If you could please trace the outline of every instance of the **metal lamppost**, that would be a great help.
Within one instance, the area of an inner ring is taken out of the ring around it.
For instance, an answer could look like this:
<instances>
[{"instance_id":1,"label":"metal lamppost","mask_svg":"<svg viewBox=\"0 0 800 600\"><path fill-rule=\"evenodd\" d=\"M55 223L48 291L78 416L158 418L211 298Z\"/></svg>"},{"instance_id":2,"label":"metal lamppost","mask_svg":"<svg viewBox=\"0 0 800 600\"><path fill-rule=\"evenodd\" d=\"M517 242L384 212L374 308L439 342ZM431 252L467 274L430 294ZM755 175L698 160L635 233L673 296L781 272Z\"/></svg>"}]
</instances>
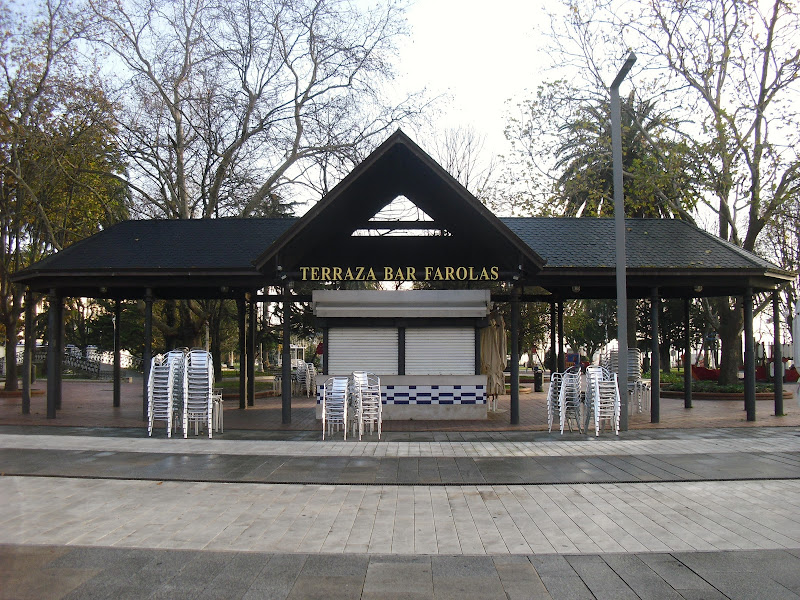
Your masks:
<instances>
[{"instance_id":1,"label":"metal lamppost","mask_svg":"<svg viewBox=\"0 0 800 600\"><path fill-rule=\"evenodd\" d=\"M627 363L628 359L627 336L627 300L626 277L625 225L623 182L621 118L619 87L637 59L635 54L631 52L610 87L611 105L612 149L616 256L616 272L618 340L618 383L621 402L620 429L624 431L628 430L628 404Z\"/></svg>"}]
</instances>

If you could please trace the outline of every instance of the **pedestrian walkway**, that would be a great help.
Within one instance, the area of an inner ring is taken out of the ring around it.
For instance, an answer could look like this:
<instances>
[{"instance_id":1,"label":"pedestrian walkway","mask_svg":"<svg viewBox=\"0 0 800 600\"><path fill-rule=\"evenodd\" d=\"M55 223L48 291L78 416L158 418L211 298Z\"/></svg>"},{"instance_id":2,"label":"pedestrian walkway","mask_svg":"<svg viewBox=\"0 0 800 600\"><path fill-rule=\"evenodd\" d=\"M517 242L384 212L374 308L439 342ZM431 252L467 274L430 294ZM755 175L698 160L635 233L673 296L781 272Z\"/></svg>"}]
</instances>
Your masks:
<instances>
[{"instance_id":1,"label":"pedestrian walkway","mask_svg":"<svg viewBox=\"0 0 800 600\"><path fill-rule=\"evenodd\" d=\"M1 427L0 432L0 503L0 598L482 598L800 598L800 429L794 427L635 431L618 438L524 432L425 433L415 441L399 431L380 441L318 441L305 432L231 432L231 439L160 439L143 437L140 430Z\"/></svg>"},{"instance_id":2,"label":"pedestrian walkway","mask_svg":"<svg viewBox=\"0 0 800 600\"><path fill-rule=\"evenodd\" d=\"M526 439L509 439L509 434L487 434L463 433L460 441L317 441L269 440L169 439L110 437L111 429L103 437L10 433L8 426L0 436L0 462L6 475L246 483L294 483L384 485L538 484L739 480L752 479L792 479L800 475L800 437L794 428L747 430L717 430L699 435L662 431L655 435L641 433L638 439L618 439L613 436L562 441L559 434L529 433Z\"/></svg>"},{"instance_id":3,"label":"pedestrian walkway","mask_svg":"<svg viewBox=\"0 0 800 600\"><path fill-rule=\"evenodd\" d=\"M46 419L46 398L42 392L31 399L31 413L26 415L21 414L21 396L0 397L0 425L147 428L142 413L142 389L141 378L121 386L121 407L112 407L113 388L110 381L63 381L63 404L55 419ZM800 426L800 410L797 399L787 395L796 388L796 384L786 384L787 396L784 401L784 415L775 416L774 401L768 393L756 402L756 422L747 421L742 400L695 400L693 409L685 409L683 398L662 398L660 405L660 423L652 423L649 412L631 414L629 422L630 429L676 429L722 427L769 427ZM490 412L487 420L457 421L384 421L383 426L385 432L418 432L547 431L546 391L520 394L520 424L509 424L510 398L507 394L499 398L497 412ZM292 423L287 425L282 424L282 402L280 397L258 397L253 406L239 410L238 399L227 398L224 404L224 428L236 431L246 430L265 431L322 431L315 413L315 398L292 397Z\"/></svg>"}]
</instances>

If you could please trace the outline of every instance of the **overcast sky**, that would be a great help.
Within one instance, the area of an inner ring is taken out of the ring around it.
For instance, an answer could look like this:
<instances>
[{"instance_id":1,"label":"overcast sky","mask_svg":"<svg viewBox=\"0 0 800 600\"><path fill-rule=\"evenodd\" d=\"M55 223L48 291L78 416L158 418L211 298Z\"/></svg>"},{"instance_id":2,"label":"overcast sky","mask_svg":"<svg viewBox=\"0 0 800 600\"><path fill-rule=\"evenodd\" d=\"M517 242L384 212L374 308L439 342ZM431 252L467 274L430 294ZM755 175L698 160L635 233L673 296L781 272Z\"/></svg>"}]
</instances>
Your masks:
<instances>
[{"instance_id":1,"label":"overcast sky","mask_svg":"<svg viewBox=\"0 0 800 600\"><path fill-rule=\"evenodd\" d=\"M496 153L503 150L506 100L523 98L525 89L533 90L541 79L541 70L547 61L539 52L544 43L537 31L537 26L546 28L548 20L541 0L414 0L407 14L411 35L400 48L400 61L397 66L402 78L400 83L410 89L425 87L433 94L450 93L451 99L445 104L446 112L440 122L444 127L471 126L486 136L486 148Z\"/></svg>"}]
</instances>

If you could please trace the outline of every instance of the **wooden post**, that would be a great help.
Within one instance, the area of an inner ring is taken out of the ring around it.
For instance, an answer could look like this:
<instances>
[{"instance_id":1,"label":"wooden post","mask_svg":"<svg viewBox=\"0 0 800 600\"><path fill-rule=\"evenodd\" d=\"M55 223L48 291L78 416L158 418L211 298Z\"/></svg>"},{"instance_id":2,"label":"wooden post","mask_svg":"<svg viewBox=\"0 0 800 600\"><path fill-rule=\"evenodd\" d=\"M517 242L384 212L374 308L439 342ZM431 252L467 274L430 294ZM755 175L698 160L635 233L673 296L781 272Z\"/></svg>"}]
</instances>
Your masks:
<instances>
[{"instance_id":1,"label":"wooden post","mask_svg":"<svg viewBox=\"0 0 800 600\"><path fill-rule=\"evenodd\" d=\"M660 358L659 335L659 323L660 299L657 287L653 287L651 294L651 327L652 333L651 356L651 423L660 423ZM620 369L622 369L622 362L620 362ZM622 356L619 361L623 361Z\"/></svg>"},{"instance_id":2,"label":"wooden post","mask_svg":"<svg viewBox=\"0 0 800 600\"><path fill-rule=\"evenodd\" d=\"M520 313L520 290L519 286L515 286L512 291L511 308L511 356L510 375L511 379L510 400L510 422L513 426L519 424L520 420L519 389L519 358L520 360L519 345Z\"/></svg>"},{"instance_id":3,"label":"wooden post","mask_svg":"<svg viewBox=\"0 0 800 600\"><path fill-rule=\"evenodd\" d=\"M558 371L557 352L556 321L557 323L556 306L555 302L550 302L550 339L551 357L550 364L551 374Z\"/></svg>"},{"instance_id":4,"label":"wooden post","mask_svg":"<svg viewBox=\"0 0 800 600\"><path fill-rule=\"evenodd\" d=\"M58 335L56 331L59 327L58 323L57 306L60 300L55 289L50 289L48 296L48 327L47 370L47 405L46 418L51 419L56 418L57 395L56 387L58 383L56 375L56 371L58 367L57 352Z\"/></svg>"},{"instance_id":5,"label":"wooden post","mask_svg":"<svg viewBox=\"0 0 800 600\"><path fill-rule=\"evenodd\" d=\"M774 371L774 396L775 416L784 416L783 397L783 369L780 327L780 311L779 294L778 290L773 290L772 305L774 332L773 359ZM795 340L795 343L800 343L800 340Z\"/></svg>"},{"instance_id":6,"label":"wooden post","mask_svg":"<svg viewBox=\"0 0 800 600\"><path fill-rule=\"evenodd\" d=\"M566 366L564 348L564 300L559 300L557 308L557 313L558 343L557 341L558 349L558 371L563 372L566 370Z\"/></svg>"},{"instance_id":7,"label":"wooden post","mask_svg":"<svg viewBox=\"0 0 800 600\"><path fill-rule=\"evenodd\" d=\"M30 288L27 288L25 294L25 300L24 345L22 371L22 414L30 414L31 390L31 377L33 365L33 345L35 344L34 335L34 303L33 294Z\"/></svg>"},{"instance_id":8,"label":"wooden post","mask_svg":"<svg viewBox=\"0 0 800 600\"><path fill-rule=\"evenodd\" d=\"M239 366L239 409L244 410L247 405L247 395L246 377L247 373L246 326L245 299L240 297L237 301L237 307L239 342L239 353L240 357Z\"/></svg>"},{"instance_id":9,"label":"wooden post","mask_svg":"<svg viewBox=\"0 0 800 600\"><path fill-rule=\"evenodd\" d=\"M143 420L147 421L148 417L148 393L152 354L152 331L153 293L151 288L146 288L144 297L145 305L145 312L144 335L145 337L143 355Z\"/></svg>"},{"instance_id":10,"label":"wooden post","mask_svg":"<svg viewBox=\"0 0 800 600\"><path fill-rule=\"evenodd\" d=\"M247 373L248 377L247 384L247 406L254 406L255 392L255 353L256 325L257 321L256 316L256 309L255 292L251 292L248 301L249 320L248 327L249 334L247 346Z\"/></svg>"},{"instance_id":11,"label":"wooden post","mask_svg":"<svg viewBox=\"0 0 800 600\"><path fill-rule=\"evenodd\" d=\"M692 408L692 379L691 368L692 364L691 353L691 341L690 318L691 298L688 297L684 299L684 378L685 398L684 407L688 409Z\"/></svg>"},{"instance_id":12,"label":"wooden post","mask_svg":"<svg viewBox=\"0 0 800 600\"><path fill-rule=\"evenodd\" d=\"M291 338L291 291L287 283L283 288L283 312L282 335L283 344L282 353L282 424L291 424L291 353L290 348Z\"/></svg>"},{"instance_id":13,"label":"wooden post","mask_svg":"<svg viewBox=\"0 0 800 600\"><path fill-rule=\"evenodd\" d=\"M756 421L755 382L755 362L754 339L753 308L753 294L752 287L748 286L743 298L744 310L745 362L744 384L745 388L745 407L747 415L747 421Z\"/></svg>"},{"instance_id":14,"label":"wooden post","mask_svg":"<svg viewBox=\"0 0 800 600\"><path fill-rule=\"evenodd\" d=\"M64 343L65 338L64 307L63 299L59 294L56 304L56 352L55 356L56 362L56 366L54 374L56 382L55 389L55 401L57 410L61 410L62 406Z\"/></svg>"},{"instance_id":15,"label":"wooden post","mask_svg":"<svg viewBox=\"0 0 800 600\"><path fill-rule=\"evenodd\" d=\"M121 403L121 337L120 333L121 303L119 299L115 300L114 310L113 353L113 407L120 407Z\"/></svg>"}]
</instances>

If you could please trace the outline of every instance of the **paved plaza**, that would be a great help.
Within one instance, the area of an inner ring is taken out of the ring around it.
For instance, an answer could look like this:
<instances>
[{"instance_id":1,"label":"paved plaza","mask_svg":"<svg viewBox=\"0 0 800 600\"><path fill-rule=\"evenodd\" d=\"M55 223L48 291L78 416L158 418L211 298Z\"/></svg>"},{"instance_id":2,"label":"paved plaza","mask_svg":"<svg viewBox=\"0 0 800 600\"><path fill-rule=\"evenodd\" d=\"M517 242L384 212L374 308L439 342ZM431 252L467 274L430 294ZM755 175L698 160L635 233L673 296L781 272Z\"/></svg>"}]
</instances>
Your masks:
<instances>
[{"instance_id":1,"label":"paved plaza","mask_svg":"<svg viewBox=\"0 0 800 600\"><path fill-rule=\"evenodd\" d=\"M617 438L607 433L598 438L536 431L386 433L381 439L320 441L318 432L230 430L214 438L167 439L162 429L151 439L142 428L91 428L0 425L0 501L0 598L359 598L363 599L624 598L800 598L800 427L631 430Z\"/></svg>"},{"instance_id":2,"label":"paved plaza","mask_svg":"<svg viewBox=\"0 0 800 600\"><path fill-rule=\"evenodd\" d=\"M632 414L630 430L616 437L607 432L599 436L547 433L543 394L524 394L520 426L509 426L506 396L488 422L388 422L382 438L321 440L311 399L295 398L292 426L280 425L280 398L258 398L255 406L241 412L236 401L225 403L225 431L212 437L168 438L162 426L149 438L141 420L140 384L125 384L121 408L110 408L108 382L71 382L65 385L64 407L55 420L44 420L42 396L34 396L31 415L20 415L18 398L0 400L0 599L97 598L390 599L745 599L800 598L800 410L795 399L785 401L786 416L774 416L770 400L758 401L758 422L746 422L740 402L696 400L694 409L684 410L681 399L662 399L661 424L650 424L648 414Z\"/></svg>"}]
</instances>

